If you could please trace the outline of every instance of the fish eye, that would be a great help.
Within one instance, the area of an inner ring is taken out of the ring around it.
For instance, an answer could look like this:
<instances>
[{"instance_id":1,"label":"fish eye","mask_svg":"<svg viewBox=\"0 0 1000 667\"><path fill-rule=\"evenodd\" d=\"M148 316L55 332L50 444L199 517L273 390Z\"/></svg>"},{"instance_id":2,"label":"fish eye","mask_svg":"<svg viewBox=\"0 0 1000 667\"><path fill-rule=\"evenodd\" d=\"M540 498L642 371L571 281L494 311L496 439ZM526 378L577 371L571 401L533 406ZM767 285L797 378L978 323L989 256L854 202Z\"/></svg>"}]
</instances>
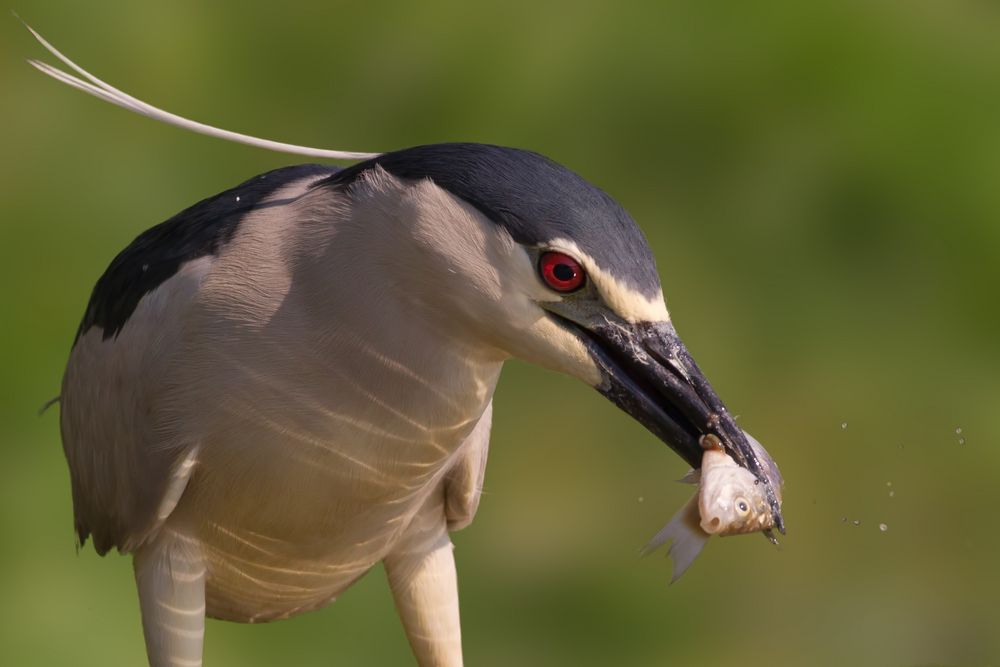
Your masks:
<instances>
[{"instance_id":1,"label":"fish eye","mask_svg":"<svg viewBox=\"0 0 1000 667\"><path fill-rule=\"evenodd\" d=\"M744 497L740 497L735 500L734 505L738 513L742 516L748 515L750 509L748 501Z\"/></svg>"}]
</instances>

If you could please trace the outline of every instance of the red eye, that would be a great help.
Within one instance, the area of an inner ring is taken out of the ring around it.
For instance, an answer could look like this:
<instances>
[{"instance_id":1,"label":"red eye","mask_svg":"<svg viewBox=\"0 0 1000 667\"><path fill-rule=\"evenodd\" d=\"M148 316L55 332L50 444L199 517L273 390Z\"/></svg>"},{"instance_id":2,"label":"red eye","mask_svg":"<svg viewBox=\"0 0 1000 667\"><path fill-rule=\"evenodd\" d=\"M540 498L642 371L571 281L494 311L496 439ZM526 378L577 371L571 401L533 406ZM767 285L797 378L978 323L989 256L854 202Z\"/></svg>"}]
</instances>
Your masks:
<instances>
[{"instance_id":1,"label":"red eye","mask_svg":"<svg viewBox=\"0 0 1000 667\"><path fill-rule=\"evenodd\" d=\"M583 269L576 260L560 252L546 252L541 255L539 262L539 271L546 284L554 290L560 292L572 292L583 286L586 275Z\"/></svg>"}]
</instances>

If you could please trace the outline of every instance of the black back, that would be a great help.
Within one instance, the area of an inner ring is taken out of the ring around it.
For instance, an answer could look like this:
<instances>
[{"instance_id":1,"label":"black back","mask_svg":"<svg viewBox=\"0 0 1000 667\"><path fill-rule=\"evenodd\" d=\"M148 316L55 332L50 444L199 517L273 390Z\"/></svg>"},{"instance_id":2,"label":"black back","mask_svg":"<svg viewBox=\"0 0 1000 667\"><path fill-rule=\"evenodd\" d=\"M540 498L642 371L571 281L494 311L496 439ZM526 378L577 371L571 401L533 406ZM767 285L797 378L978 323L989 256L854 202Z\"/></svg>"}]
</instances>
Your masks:
<instances>
[{"instance_id":1,"label":"black back","mask_svg":"<svg viewBox=\"0 0 1000 667\"><path fill-rule=\"evenodd\" d=\"M115 257L95 286L77 334L77 339L94 325L102 328L104 340L118 335L143 296L173 276L183 263L215 253L232 238L245 214L260 206L263 199L287 183L309 176L329 176L317 182L314 187L350 185L361 173L377 165L400 179L429 179L506 229L517 242L534 247L560 237L574 241L607 272L649 298L661 290L654 259L644 236L632 218L613 198L568 169L534 152L485 144L449 143L414 147L384 154L344 169L321 165L301 165L273 170L198 203L146 231Z\"/></svg>"},{"instance_id":2,"label":"black back","mask_svg":"<svg viewBox=\"0 0 1000 667\"><path fill-rule=\"evenodd\" d=\"M242 218L270 194L292 181L312 175L320 176L334 174L338 168L321 165L299 165L274 170L257 176L235 187L203 200L144 232L116 256L95 286L77 334L77 339L93 326L102 327L104 340L117 336L137 306L142 297L173 276L182 264L203 256L216 254L221 246L231 239Z\"/></svg>"}]
</instances>

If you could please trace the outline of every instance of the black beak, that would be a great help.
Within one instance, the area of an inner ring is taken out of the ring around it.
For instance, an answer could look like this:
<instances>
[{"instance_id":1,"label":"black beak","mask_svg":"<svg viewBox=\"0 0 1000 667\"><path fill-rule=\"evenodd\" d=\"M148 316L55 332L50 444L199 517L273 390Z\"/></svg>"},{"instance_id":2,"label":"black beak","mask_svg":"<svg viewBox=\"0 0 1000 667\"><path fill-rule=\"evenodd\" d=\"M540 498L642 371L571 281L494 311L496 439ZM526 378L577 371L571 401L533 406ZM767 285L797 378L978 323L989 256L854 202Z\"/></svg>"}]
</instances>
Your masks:
<instances>
[{"instance_id":1,"label":"black beak","mask_svg":"<svg viewBox=\"0 0 1000 667\"><path fill-rule=\"evenodd\" d=\"M585 329L573 324L605 378L598 390L643 425L695 468L700 468L703 451L699 441L703 435L712 434L718 437L726 451L737 463L750 471L764 484L776 527L781 533L785 532L775 485L778 481L770 479L766 471L770 469L761 459L692 358L669 322L629 324L624 322L607 321Z\"/></svg>"}]
</instances>

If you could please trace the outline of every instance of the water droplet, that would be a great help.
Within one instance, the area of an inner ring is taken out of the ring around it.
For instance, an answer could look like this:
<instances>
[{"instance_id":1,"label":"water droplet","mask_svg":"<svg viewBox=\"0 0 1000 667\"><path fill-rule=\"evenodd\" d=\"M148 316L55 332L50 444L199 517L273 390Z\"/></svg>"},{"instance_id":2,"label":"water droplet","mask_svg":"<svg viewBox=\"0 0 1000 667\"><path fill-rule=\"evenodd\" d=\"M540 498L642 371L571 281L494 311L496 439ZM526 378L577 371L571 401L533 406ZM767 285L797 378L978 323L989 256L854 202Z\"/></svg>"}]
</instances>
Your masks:
<instances>
[{"instance_id":1,"label":"water droplet","mask_svg":"<svg viewBox=\"0 0 1000 667\"><path fill-rule=\"evenodd\" d=\"M962 429L961 427L957 427L955 430L956 435L957 434L961 434L962 433Z\"/></svg>"},{"instance_id":2,"label":"water droplet","mask_svg":"<svg viewBox=\"0 0 1000 667\"><path fill-rule=\"evenodd\" d=\"M893 497L894 497L895 492L893 491L889 491L889 494L888 494L890 498Z\"/></svg>"},{"instance_id":3,"label":"water droplet","mask_svg":"<svg viewBox=\"0 0 1000 667\"><path fill-rule=\"evenodd\" d=\"M966 438L964 437L960 437L958 440L958 444L963 445L967 444L966 443Z\"/></svg>"},{"instance_id":4,"label":"water droplet","mask_svg":"<svg viewBox=\"0 0 1000 667\"><path fill-rule=\"evenodd\" d=\"M888 528L887 524L883 523L879 523L879 528L881 532L885 532L889 529Z\"/></svg>"},{"instance_id":5,"label":"water droplet","mask_svg":"<svg viewBox=\"0 0 1000 667\"><path fill-rule=\"evenodd\" d=\"M144 263L141 268L142 271L145 272L148 270L149 266L149 264L148 263Z\"/></svg>"},{"instance_id":6,"label":"water droplet","mask_svg":"<svg viewBox=\"0 0 1000 667\"><path fill-rule=\"evenodd\" d=\"M852 522L854 526L860 526L860 520L853 520L853 522Z\"/></svg>"},{"instance_id":7,"label":"water droplet","mask_svg":"<svg viewBox=\"0 0 1000 667\"><path fill-rule=\"evenodd\" d=\"M892 482L891 481L887 481L886 485L888 486L886 487L890 487L892 486Z\"/></svg>"},{"instance_id":8,"label":"water droplet","mask_svg":"<svg viewBox=\"0 0 1000 667\"><path fill-rule=\"evenodd\" d=\"M643 496L639 496L637 500L638 500L639 503L643 503L644 502L644 498Z\"/></svg>"},{"instance_id":9,"label":"water droplet","mask_svg":"<svg viewBox=\"0 0 1000 667\"><path fill-rule=\"evenodd\" d=\"M848 519L845 515L842 519L842 521L843 523L847 523Z\"/></svg>"},{"instance_id":10,"label":"water droplet","mask_svg":"<svg viewBox=\"0 0 1000 667\"><path fill-rule=\"evenodd\" d=\"M241 201L241 198L238 194L236 197L236 201L239 202Z\"/></svg>"},{"instance_id":11,"label":"water droplet","mask_svg":"<svg viewBox=\"0 0 1000 667\"><path fill-rule=\"evenodd\" d=\"M846 421L841 423L841 428L845 430L848 428L848 421L847 423Z\"/></svg>"}]
</instances>

